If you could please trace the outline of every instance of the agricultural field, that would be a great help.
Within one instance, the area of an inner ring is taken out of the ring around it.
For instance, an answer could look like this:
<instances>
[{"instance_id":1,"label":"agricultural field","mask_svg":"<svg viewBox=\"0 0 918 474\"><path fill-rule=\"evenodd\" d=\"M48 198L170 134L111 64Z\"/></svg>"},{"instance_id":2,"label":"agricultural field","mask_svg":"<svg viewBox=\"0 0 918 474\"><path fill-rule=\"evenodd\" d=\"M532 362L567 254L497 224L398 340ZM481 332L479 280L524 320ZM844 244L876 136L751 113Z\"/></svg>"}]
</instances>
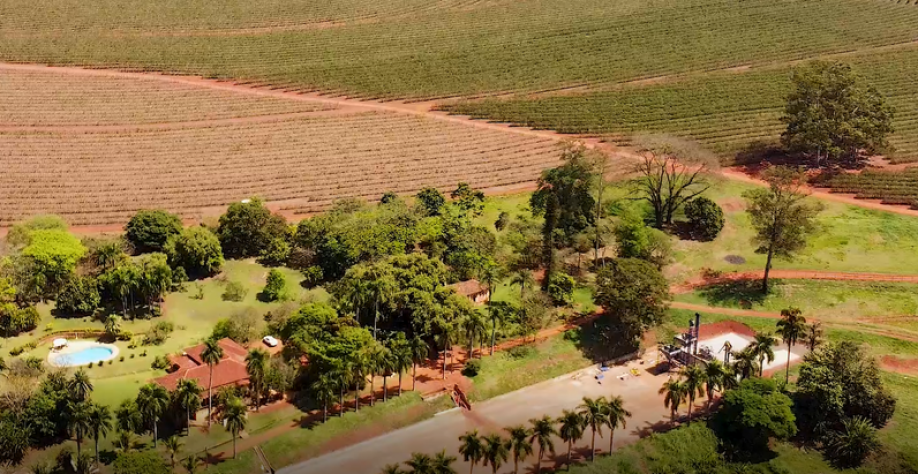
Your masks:
<instances>
[{"instance_id":1,"label":"agricultural field","mask_svg":"<svg viewBox=\"0 0 918 474\"><path fill-rule=\"evenodd\" d=\"M876 171L866 170L859 174L849 173L839 174L826 181L824 185L828 186L833 192L853 194L862 199L878 199L887 204L906 205L914 207L918 206L918 167L897 171Z\"/></svg>"},{"instance_id":2,"label":"agricultural field","mask_svg":"<svg viewBox=\"0 0 918 474\"><path fill-rule=\"evenodd\" d=\"M66 81L54 73L28 74L0 72L0 106L4 111L0 137L4 173L0 177L0 226L32 214L46 212L63 215L72 225L123 224L137 209L166 208L188 218L200 218L212 209L219 213L227 203L256 195L274 203L280 211L291 214L319 211L338 198L355 197L373 200L390 190L407 194L429 185L450 189L463 180L480 189L529 181L557 162L558 154L554 140L393 112L332 109L320 102L292 101L120 78L98 77ZM43 91L37 106L26 106L26 89Z\"/></svg>"},{"instance_id":3,"label":"agricultural field","mask_svg":"<svg viewBox=\"0 0 918 474\"><path fill-rule=\"evenodd\" d=\"M578 86L597 86L657 76L796 60L827 54L915 41L918 9L912 2L881 0L843 0L821 1L791 0L625 0L612 3L600 0L524 0L442 0L427 2L416 0L336 0L329 2L244 1L106 0L100 2L11 0L0 5L0 60L148 70L201 75L306 90L336 92L354 97L405 98L415 99L541 91Z\"/></svg>"},{"instance_id":4,"label":"agricultural field","mask_svg":"<svg viewBox=\"0 0 918 474\"><path fill-rule=\"evenodd\" d=\"M726 157L728 161L755 143L776 144L783 129L781 121L785 97L790 91L792 65L783 64L662 78L587 92L532 97L498 98L480 101L469 101L443 106L444 110L477 118L516 123L533 127L552 129L567 133L579 133L601 136L627 144L632 134L638 132L656 132L673 134L693 140ZM918 66L918 42L900 47L866 53L831 56L836 59L850 63L857 72L889 98L896 111L894 123L895 132L889 139L895 151L889 156L894 163L918 161L918 83L914 79Z\"/></svg>"}]
</instances>

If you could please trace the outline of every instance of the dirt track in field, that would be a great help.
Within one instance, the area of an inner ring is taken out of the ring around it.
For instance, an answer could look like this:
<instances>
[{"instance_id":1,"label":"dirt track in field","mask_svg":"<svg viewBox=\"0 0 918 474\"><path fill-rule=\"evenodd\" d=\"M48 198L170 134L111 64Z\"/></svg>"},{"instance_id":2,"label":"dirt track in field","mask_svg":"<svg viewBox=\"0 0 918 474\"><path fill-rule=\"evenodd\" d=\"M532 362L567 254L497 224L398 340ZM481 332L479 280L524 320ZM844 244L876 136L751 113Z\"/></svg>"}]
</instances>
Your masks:
<instances>
[{"instance_id":1,"label":"dirt track in field","mask_svg":"<svg viewBox=\"0 0 918 474\"><path fill-rule=\"evenodd\" d=\"M802 270L784 270L772 269L768 276L773 279L796 279L819 280L854 281L879 282L890 282L913 283L918 284L918 275L906 275L860 272L837 272ZM715 278L706 278L699 276L671 287L671 293L676 294L690 293L698 288L735 281L763 279L764 275L764 270L729 273Z\"/></svg>"}]
</instances>

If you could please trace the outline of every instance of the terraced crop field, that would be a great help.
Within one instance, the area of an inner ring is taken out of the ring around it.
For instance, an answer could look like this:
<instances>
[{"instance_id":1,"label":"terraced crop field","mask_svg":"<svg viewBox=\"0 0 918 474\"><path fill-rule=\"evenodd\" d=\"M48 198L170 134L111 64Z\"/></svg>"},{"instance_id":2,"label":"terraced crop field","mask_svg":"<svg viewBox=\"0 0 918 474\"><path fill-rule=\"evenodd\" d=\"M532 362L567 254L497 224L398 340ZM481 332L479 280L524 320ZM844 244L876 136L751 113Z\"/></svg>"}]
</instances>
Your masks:
<instances>
[{"instance_id":1,"label":"terraced crop field","mask_svg":"<svg viewBox=\"0 0 918 474\"><path fill-rule=\"evenodd\" d=\"M918 40L918 7L905 1L875 0L553 0L288 0L105 0L82 2L75 0L5 0L0 7L0 60L134 68L227 78L309 90L336 91L350 96L417 99L533 91L579 86L597 86L662 75L794 60L825 54Z\"/></svg>"},{"instance_id":2,"label":"terraced crop field","mask_svg":"<svg viewBox=\"0 0 918 474\"><path fill-rule=\"evenodd\" d=\"M567 133L581 133L605 136L624 142L634 132L649 131L675 134L698 141L715 152L731 157L755 142L776 143L784 127L780 120L786 96L790 90L791 64L666 78L656 81L620 86L610 90L535 98L525 97L464 102L442 107L446 110L479 118L517 123L538 128L553 129ZM918 161L918 47L918 43L876 51L835 56L849 63L869 82L885 94L896 109L894 125L897 132L889 139L896 150L890 157L894 163Z\"/></svg>"},{"instance_id":3,"label":"terraced crop field","mask_svg":"<svg viewBox=\"0 0 918 474\"><path fill-rule=\"evenodd\" d=\"M408 194L428 185L448 188L463 180L483 188L533 180L545 168L557 163L559 153L552 139L401 113L332 106L308 100L289 100L204 89L152 80L103 76L69 77L52 72L16 71L0 68L0 170L0 226L41 211L61 214L73 225L121 224L140 208L165 208L196 219L231 202L258 194L280 210L292 214L319 211L336 199L353 196L377 200L387 189Z\"/></svg>"}]
</instances>

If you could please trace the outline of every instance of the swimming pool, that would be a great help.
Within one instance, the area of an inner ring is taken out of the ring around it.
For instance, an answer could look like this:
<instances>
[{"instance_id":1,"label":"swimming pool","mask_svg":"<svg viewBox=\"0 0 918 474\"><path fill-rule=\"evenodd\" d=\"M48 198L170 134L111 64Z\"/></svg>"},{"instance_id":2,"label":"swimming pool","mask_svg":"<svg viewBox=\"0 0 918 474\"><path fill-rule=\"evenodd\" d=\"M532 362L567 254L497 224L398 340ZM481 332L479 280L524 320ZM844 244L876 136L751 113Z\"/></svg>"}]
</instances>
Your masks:
<instances>
[{"instance_id":1,"label":"swimming pool","mask_svg":"<svg viewBox=\"0 0 918 474\"><path fill-rule=\"evenodd\" d=\"M52 355L49 359L52 364L59 367L66 367L81 366L109 360L115 357L117 349L111 346L101 345L94 345L85 347L71 347L71 350Z\"/></svg>"}]
</instances>

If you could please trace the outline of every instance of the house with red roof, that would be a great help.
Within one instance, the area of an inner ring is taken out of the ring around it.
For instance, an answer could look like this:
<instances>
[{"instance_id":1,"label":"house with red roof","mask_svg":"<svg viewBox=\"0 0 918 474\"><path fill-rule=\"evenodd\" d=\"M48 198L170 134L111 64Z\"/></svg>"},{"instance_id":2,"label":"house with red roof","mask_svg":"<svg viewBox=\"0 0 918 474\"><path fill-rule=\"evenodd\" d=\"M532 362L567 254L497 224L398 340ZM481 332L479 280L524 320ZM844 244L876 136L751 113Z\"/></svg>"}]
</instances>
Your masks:
<instances>
[{"instance_id":1,"label":"house with red roof","mask_svg":"<svg viewBox=\"0 0 918 474\"><path fill-rule=\"evenodd\" d=\"M171 391L175 390L180 380L191 379L197 381L198 385L205 389L201 396L207 398L207 389L210 385L210 367L203 360L201 356L205 346L201 344L185 349L180 355L170 355L169 360L172 365L172 372L153 381ZM229 338L225 338L218 341L219 346L223 349L223 357L218 364L213 367L213 387L215 394L218 389L229 386L245 386L249 384L249 378L246 368L245 360L248 352L245 348Z\"/></svg>"},{"instance_id":2,"label":"house with red roof","mask_svg":"<svg viewBox=\"0 0 918 474\"><path fill-rule=\"evenodd\" d=\"M452 289L458 294L467 298L475 304L478 305L486 303L490 297L490 292L487 286L475 279L472 279L445 286L448 288Z\"/></svg>"}]
</instances>

